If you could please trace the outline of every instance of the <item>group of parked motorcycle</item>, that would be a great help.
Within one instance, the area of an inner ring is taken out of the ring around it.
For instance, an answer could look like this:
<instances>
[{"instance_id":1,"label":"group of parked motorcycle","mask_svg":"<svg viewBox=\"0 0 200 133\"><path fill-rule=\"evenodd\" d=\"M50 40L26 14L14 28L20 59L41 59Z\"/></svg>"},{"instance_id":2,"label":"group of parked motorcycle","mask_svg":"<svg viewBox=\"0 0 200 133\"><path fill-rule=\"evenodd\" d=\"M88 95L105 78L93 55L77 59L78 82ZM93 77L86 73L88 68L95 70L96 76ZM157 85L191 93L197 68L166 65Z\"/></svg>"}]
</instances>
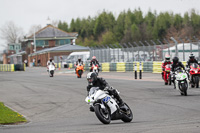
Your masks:
<instances>
[{"instance_id":1,"label":"group of parked motorcycle","mask_svg":"<svg viewBox=\"0 0 200 133\"><path fill-rule=\"evenodd\" d=\"M187 96L187 91L190 85L192 89L193 87L199 88L199 80L200 72L200 68L199 64L195 63L191 63L189 68L186 68L186 70L182 70L182 69L178 67L175 69L175 73L172 73L171 68L171 64L167 64L164 69L163 78L166 86L167 85L171 85L171 83L173 83L175 87L179 92L180 90L180 94L183 95Z\"/></svg>"}]
</instances>

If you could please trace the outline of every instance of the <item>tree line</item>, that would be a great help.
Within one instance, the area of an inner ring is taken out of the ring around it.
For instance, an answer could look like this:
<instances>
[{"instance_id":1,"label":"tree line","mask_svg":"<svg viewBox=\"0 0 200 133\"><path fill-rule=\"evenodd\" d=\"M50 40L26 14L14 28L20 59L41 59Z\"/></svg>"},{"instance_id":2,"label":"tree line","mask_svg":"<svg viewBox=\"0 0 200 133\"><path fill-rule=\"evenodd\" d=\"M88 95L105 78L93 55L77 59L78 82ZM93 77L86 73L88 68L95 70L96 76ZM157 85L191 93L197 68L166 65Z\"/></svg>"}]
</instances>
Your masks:
<instances>
[{"instance_id":1,"label":"tree line","mask_svg":"<svg viewBox=\"0 0 200 133\"><path fill-rule=\"evenodd\" d=\"M58 26L61 29L67 32L78 32L79 36L76 42L79 45L88 46L92 46L110 44L126 43L135 41L154 40L158 39L163 40L163 38L168 38L172 36L175 37L183 37L181 38L189 37L198 36L200 32L200 15L193 9L189 12L185 12L183 17L179 14L175 14L172 12L160 12L159 14L155 11L153 12L149 10L145 15L140 9L130 10L120 12L116 18L112 12L104 11L94 17L80 18L72 19L69 25L66 21L59 21Z\"/></svg>"}]
</instances>

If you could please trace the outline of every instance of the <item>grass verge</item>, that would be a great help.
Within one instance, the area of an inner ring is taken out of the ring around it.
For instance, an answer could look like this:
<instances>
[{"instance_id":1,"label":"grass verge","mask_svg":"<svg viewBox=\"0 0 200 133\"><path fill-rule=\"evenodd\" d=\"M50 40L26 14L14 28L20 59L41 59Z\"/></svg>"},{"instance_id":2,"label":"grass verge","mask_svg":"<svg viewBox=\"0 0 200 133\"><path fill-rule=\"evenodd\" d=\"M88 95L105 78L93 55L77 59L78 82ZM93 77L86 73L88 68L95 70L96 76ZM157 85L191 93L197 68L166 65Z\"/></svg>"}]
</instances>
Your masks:
<instances>
[{"instance_id":1,"label":"grass verge","mask_svg":"<svg viewBox=\"0 0 200 133\"><path fill-rule=\"evenodd\" d=\"M27 121L23 116L23 115L18 114L20 113L15 112L7 107L1 102L0 103L0 124L15 124L23 122L27 122Z\"/></svg>"}]
</instances>

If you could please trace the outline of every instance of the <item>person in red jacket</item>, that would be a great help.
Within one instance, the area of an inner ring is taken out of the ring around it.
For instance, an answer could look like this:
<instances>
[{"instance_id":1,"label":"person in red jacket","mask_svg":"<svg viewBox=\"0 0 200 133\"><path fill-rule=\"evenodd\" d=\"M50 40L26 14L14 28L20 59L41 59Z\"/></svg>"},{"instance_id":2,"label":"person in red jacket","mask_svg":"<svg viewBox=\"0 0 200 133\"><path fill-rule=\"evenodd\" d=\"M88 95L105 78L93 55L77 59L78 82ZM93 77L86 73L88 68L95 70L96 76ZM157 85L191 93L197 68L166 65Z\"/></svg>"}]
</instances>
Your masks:
<instances>
[{"instance_id":1,"label":"person in red jacket","mask_svg":"<svg viewBox=\"0 0 200 133\"><path fill-rule=\"evenodd\" d=\"M165 73L166 75L165 70L165 66L168 64L172 64L172 62L170 60L170 55L166 55L165 58L165 59L162 63L162 77L166 82L165 78L166 76Z\"/></svg>"}]
</instances>

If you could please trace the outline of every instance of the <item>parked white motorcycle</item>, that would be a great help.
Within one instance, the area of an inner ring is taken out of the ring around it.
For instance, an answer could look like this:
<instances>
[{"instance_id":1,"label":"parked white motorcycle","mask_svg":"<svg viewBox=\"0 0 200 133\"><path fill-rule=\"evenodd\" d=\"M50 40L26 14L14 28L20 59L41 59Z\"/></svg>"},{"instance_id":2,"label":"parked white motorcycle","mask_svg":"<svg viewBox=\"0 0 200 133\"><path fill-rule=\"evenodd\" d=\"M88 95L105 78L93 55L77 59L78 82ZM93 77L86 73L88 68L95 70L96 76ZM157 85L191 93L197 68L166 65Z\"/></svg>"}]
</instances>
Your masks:
<instances>
[{"instance_id":1,"label":"parked white motorcycle","mask_svg":"<svg viewBox=\"0 0 200 133\"><path fill-rule=\"evenodd\" d=\"M125 103L124 102L124 106L120 108L117 101L114 97L107 94L106 91L100 90L99 87L93 87L90 89L89 96L87 96L85 100L90 106L94 107L94 110L97 117L103 124L108 124L112 121L110 120L116 120L120 119L125 122L131 122L133 118L133 115L131 110L127 104Z\"/></svg>"},{"instance_id":2,"label":"parked white motorcycle","mask_svg":"<svg viewBox=\"0 0 200 133\"><path fill-rule=\"evenodd\" d=\"M49 67L48 72L50 77L53 77L54 76L55 66L51 64L49 66L48 64L48 69Z\"/></svg>"},{"instance_id":3,"label":"parked white motorcycle","mask_svg":"<svg viewBox=\"0 0 200 133\"><path fill-rule=\"evenodd\" d=\"M183 70L179 68L179 70L178 68L175 72L175 85L177 90L179 90L181 95L183 95L187 96L187 91L189 87L189 82L187 73Z\"/></svg>"}]
</instances>

